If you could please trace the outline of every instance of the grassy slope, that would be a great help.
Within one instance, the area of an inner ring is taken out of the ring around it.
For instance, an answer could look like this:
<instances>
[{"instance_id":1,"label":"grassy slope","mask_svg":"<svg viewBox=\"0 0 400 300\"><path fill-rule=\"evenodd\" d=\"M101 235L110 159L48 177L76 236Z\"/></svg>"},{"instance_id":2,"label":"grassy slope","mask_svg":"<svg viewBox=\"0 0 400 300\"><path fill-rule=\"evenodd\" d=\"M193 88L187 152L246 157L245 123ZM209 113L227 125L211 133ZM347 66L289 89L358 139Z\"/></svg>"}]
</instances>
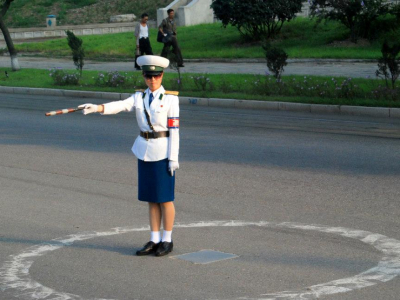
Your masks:
<instances>
[{"instance_id":1,"label":"grassy slope","mask_svg":"<svg viewBox=\"0 0 400 300\"><path fill-rule=\"evenodd\" d=\"M52 14L57 16L57 21L63 25L70 24L103 23L108 22L110 15L125 14L134 14L139 17L144 11L149 14L151 19L156 19L156 8L163 7L170 3L170 0L79 0L18 0L13 2L6 16L6 24L10 27L41 27L45 26L45 19L47 15Z\"/></svg>"},{"instance_id":2,"label":"grassy slope","mask_svg":"<svg viewBox=\"0 0 400 300\"><path fill-rule=\"evenodd\" d=\"M55 14L63 20L68 10L79 8L96 3L99 0L83 0L79 1L69 0L19 0L12 3L8 11L5 20L8 27L28 27L45 26L45 17L50 14Z\"/></svg>"},{"instance_id":3,"label":"grassy slope","mask_svg":"<svg viewBox=\"0 0 400 300\"><path fill-rule=\"evenodd\" d=\"M355 44L342 47L332 46L334 41L347 39L348 30L338 23L332 21L326 25L323 24L316 28L314 22L308 19L298 18L284 26L282 31L278 38L272 44L284 48L291 58L346 58L375 59L381 56L380 50L381 40L365 45ZM237 30L232 27L222 28L219 23L183 27L178 29L178 39L185 58L263 58L264 54L259 44L243 44L241 37ZM134 58L134 43L132 33L115 34L88 36L82 36L86 50L87 58ZM18 51L41 53L41 55L69 55L69 50L65 39L36 43L25 43L17 46ZM155 54L161 52L162 44L156 42L156 31L154 28L151 32L151 43ZM400 41L399 32L394 32L381 38Z\"/></svg>"}]
</instances>

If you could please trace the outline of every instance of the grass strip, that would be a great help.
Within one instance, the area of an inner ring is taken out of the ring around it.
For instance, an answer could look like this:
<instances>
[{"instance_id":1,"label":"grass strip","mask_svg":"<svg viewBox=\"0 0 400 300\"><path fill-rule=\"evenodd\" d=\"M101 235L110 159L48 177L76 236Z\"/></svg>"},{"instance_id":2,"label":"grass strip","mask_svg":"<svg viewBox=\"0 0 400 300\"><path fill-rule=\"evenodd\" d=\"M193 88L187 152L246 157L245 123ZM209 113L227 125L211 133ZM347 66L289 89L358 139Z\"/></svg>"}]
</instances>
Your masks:
<instances>
[{"instance_id":1,"label":"grass strip","mask_svg":"<svg viewBox=\"0 0 400 300\"><path fill-rule=\"evenodd\" d=\"M274 87L274 83L271 83L270 95L260 95L256 82L266 76L257 76L250 74L185 74L182 80L181 96L194 97L251 100L293 102L298 103L344 105L379 107L400 107L400 100L373 99L372 92L384 83L380 80L358 78L352 79L352 85L357 87L353 90L358 91L353 98L339 98L330 96L320 97L313 95L302 95L296 90L290 95L284 94L290 92L290 88L281 89L283 94L277 94ZM23 69L17 72L10 72L8 68L0 68L0 86L40 88L107 92L128 93L133 93L135 89L146 88L140 72L123 72L122 75L136 80L129 80L125 86L113 87L100 87L95 85L95 80L101 72L95 71L84 71L79 86L59 86L55 85L49 71L41 69ZM318 85L322 88L318 91L324 91L323 84L327 83L326 91L332 93L333 80L340 83L349 79L341 77L311 76L294 76L283 76L284 82L294 81L306 89L310 89ZM177 90L177 73L164 73L163 86L168 90ZM199 82L206 79L210 82L204 86L204 91ZM367 94L371 93L371 97L358 97L360 92ZM6 70L10 77L4 76ZM73 69L68 72L75 72Z\"/></svg>"}]
</instances>

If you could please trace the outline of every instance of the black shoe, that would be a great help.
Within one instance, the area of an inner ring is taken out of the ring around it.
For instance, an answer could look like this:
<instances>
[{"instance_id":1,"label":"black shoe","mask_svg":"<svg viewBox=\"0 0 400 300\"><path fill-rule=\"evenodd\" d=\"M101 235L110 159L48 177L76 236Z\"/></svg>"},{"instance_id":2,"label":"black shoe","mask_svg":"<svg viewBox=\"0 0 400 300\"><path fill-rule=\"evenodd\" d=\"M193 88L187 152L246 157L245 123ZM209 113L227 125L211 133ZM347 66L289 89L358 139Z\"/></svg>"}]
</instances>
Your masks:
<instances>
[{"instance_id":1,"label":"black shoe","mask_svg":"<svg viewBox=\"0 0 400 300\"><path fill-rule=\"evenodd\" d=\"M180 67L182 68L185 67L183 64L181 64L177 66Z\"/></svg>"},{"instance_id":2,"label":"black shoe","mask_svg":"<svg viewBox=\"0 0 400 300\"><path fill-rule=\"evenodd\" d=\"M161 243L159 243L157 244L151 241L150 241L142 248L136 252L136 255L139 256L149 255L150 254L155 253Z\"/></svg>"},{"instance_id":3,"label":"black shoe","mask_svg":"<svg viewBox=\"0 0 400 300\"><path fill-rule=\"evenodd\" d=\"M155 256L163 256L168 254L168 253L172 252L173 248L173 243L172 241L170 242L161 242L159 245L159 246L156 251Z\"/></svg>"}]
</instances>

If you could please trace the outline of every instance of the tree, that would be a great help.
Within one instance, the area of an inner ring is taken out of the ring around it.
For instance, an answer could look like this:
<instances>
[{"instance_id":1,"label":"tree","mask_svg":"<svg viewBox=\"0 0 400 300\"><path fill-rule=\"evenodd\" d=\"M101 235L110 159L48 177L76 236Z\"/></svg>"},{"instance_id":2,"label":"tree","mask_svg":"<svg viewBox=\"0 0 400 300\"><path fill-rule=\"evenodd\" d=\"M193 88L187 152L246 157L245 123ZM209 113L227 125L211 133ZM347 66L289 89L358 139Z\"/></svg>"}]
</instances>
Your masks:
<instances>
[{"instance_id":1,"label":"tree","mask_svg":"<svg viewBox=\"0 0 400 300\"><path fill-rule=\"evenodd\" d=\"M302 0L212 0L211 8L213 9L217 18L221 20L224 27L225 27L229 24L237 28L242 35L247 38L253 40L260 40L263 38L272 38L280 31L285 22L288 22L294 18L297 13L301 11L302 5Z\"/></svg>"},{"instance_id":2,"label":"tree","mask_svg":"<svg viewBox=\"0 0 400 300\"><path fill-rule=\"evenodd\" d=\"M0 28L4 36L7 45L8 51L10 54L11 62L11 66L13 71L18 71L20 68L18 61L17 54L17 52L14 46L11 36L7 27L4 22L4 17L6 14L11 4L14 0L1 0L0 3L1 3L0 20Z\"/></svg>"},{"instance_id":3,"label":"tree","mask_svg":"<svg viewBox=\"0 0 400 300\"><path fill-rule=\"evenodd\" d=\"M74 33L68 30L66 31L68 44L72 52L73 60L75 65L80 72L80 75L82 75L82 71L84 64L84 59L85 55L83 45L82 47L83 42L81 38L76 37Z\"/></svg>"},{"instance_id":4,"label":"tree","mask_svg":"<svg viewBox=\"0 0 400 300\"><path fill-rule=\"evenodd\" d=\"M378 59L378 69L376 72L376 77L383 77L385 80L387 88L388 86L388 79L391 79L391 83L393 90L395 87L395 83L398 78L400 74L400 62L398 56L400 49L400 43L396 43L392 46L389 46L388 42L385 39L381 50L382 54L382 58Z\"/></svg>"},{"instance_id":5,"label":"tree","mask_svg":"<svg viewBox=\"0 0 400 300\"><path fill-rule=\"evenodd\" d=\"M391 11L391 4L386 0L312 0L311 3L311 16L316 17L321 21L322 19L329 20L336 20L341 22L345 26L350 29L350 38L352 42L356 43L359 37L371 38L371 31L375 25L374 23L381 17L388 15Z\"/></svg>"}]
</instances>

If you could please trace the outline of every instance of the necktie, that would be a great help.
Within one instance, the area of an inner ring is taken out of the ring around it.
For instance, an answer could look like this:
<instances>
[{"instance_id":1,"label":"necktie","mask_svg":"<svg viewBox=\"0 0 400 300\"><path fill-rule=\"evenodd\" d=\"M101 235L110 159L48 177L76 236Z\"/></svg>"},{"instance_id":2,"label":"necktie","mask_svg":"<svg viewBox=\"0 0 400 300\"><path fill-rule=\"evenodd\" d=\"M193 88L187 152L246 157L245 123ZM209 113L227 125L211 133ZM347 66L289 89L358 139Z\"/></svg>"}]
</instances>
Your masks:
<instances>
[{"instance_id":1,"label":"necktie","mask_svg":"<svg viewBox=\"0 0 400 300\"><path fill-rule=\"evenodd\" d=\"M150 93L149 98L149 108L151 104L152 103L154 95L153 97L153 93Z\"/></svg>"}]
</instances>

